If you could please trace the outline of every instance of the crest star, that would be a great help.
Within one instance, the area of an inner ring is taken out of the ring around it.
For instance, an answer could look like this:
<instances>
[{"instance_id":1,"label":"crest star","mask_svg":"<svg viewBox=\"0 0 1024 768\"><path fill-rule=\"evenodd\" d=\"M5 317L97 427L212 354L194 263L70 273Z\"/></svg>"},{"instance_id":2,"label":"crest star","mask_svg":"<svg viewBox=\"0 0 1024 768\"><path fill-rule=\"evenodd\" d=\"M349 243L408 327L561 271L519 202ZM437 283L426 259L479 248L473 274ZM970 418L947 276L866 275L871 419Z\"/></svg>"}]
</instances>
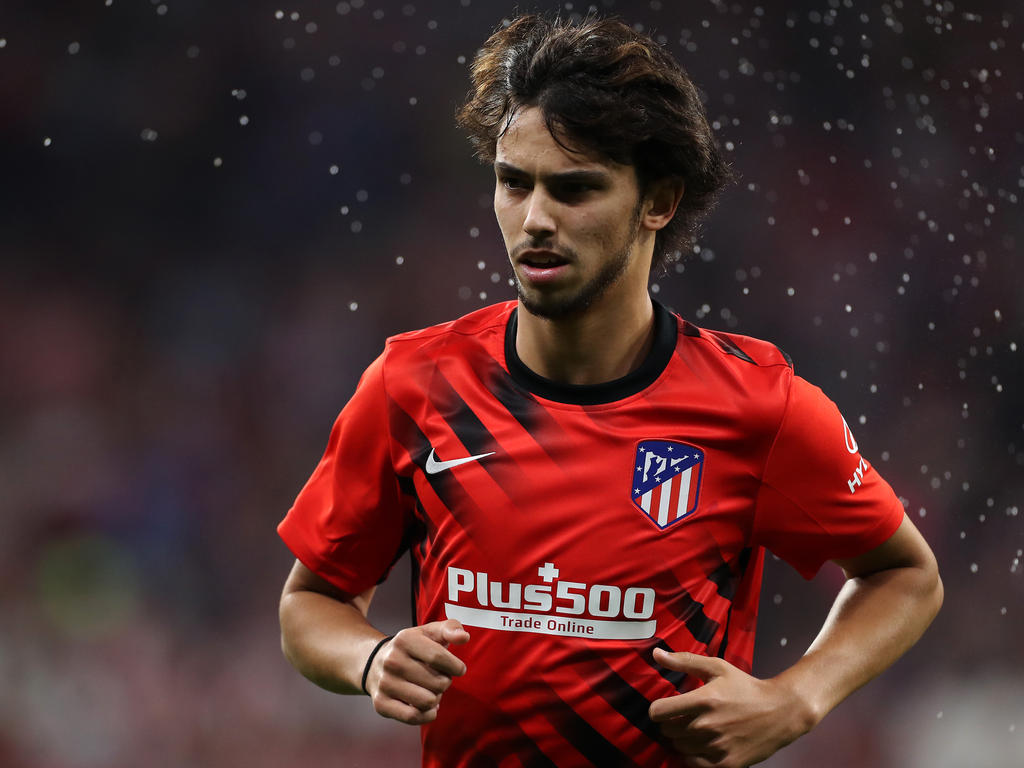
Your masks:
<instances>
[{"instance_id":1,"label":"crest star","mask_svg":"<svg viewBox=\"0 0 1024 768\"><path fill-rule=\"evenodd\" d=\"M672 446L668 446L667 448L668 452L672 452L674 449L674 447Z\"/></svg>"}]
</instances>

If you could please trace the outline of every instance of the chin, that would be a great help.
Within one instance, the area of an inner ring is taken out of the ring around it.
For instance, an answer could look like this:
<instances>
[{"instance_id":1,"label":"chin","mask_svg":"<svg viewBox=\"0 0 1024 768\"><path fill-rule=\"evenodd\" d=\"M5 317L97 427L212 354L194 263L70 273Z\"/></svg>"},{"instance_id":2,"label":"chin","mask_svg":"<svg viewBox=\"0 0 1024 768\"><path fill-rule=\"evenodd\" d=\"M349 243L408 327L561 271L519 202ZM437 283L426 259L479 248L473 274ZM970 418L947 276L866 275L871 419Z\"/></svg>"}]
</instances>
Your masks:
<instances>
[{"instance_id":1,"label":"chin","mask_svg":"<svg viewBox=\"0 0 1024 768\"><path fill-rule=\"evenodd\" d=\"M532 315L550 320L556 320L580 315L589 308L597 297L591 293L584 292L568 295L553 295L535 291L525 291L517 279L517 288L518 298L523 308Z\"/></svg>"}]
</instances>

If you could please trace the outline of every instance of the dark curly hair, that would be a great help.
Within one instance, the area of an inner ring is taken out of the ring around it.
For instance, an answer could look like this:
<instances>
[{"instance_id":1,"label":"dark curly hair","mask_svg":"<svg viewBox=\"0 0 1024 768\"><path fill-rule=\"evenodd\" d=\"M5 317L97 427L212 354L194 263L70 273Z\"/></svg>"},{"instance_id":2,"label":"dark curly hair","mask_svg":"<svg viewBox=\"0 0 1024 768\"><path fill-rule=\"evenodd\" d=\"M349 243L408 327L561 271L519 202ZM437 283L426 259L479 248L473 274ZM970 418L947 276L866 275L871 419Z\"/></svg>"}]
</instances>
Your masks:
<instances>
[{"instance_id":1,"label":"dark curly hair","mask_svg":"<svg viewBox=\"0 0 1024 768\"><path fill-rule=\"evenodd\" d=\"M708 213L732 175L721 155L693 82L662 46L615 18L603 19L589 16L575 22L527 14L496 30L477 53L471 71L472 88L457 115L458 125L467 131L477 156L484 162L494 162L497 139L506 131L517 111L525 107L539 107L553 138L568 150L567 142L596 152L617 162L635 166L641 191L660 179L677 178L684 182L684 194L673 220L658 232L652 268L661 268L691 248L700 220Z\"/></svg>"}]
</instances>

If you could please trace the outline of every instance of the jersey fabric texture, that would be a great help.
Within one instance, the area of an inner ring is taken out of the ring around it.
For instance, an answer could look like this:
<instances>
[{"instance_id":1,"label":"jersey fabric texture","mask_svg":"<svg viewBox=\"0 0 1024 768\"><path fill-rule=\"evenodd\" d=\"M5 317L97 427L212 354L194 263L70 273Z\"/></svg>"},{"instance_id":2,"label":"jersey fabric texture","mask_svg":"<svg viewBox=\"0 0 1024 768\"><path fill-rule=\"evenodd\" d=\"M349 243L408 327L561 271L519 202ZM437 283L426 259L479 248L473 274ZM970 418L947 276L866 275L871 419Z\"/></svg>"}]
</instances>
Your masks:
<instances>
[{"instance_id":1,"label":"jersey fabric texture","mask_svg":"<svg viewBox=\"0 0 1024 768\"><path fill-rule=\"evenodd\" d=\"M622 379L597 386L566 386L541 378L525 367L515 354L516 303L512 301L480 310L453 322L389 339L382 355L369 367L334 425L325 454L277 530L299 561L346 593L357 594L381 581L406 549L413 553L416 623L457 618L471 634L471 641L451 649L468 667L445 694L436 721L422 728L423 764L430 767L673 766L682 764L647 713L651 701L691 689L698 683L653 662L653 647L716 656L750 672L764 552L769 549L810 579L826 560L856 556L885 541L904 519L901 502L863 458L839 410L820 390L794 375L792 365L777 347L751 338L699 329L656 304L654 346L643 366Z\"/></svg>"}]
</instances>

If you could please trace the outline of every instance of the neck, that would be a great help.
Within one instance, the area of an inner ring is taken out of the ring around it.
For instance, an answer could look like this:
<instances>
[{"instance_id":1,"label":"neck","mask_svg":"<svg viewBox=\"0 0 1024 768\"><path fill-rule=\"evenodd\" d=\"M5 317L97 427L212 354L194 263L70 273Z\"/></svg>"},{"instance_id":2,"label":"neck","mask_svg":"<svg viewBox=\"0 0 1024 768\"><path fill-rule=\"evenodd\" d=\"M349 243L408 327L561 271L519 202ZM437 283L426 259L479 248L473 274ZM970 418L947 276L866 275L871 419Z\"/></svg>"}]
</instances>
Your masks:
<instances>
[{"instance_id":1,"label":"neck","mask_svg":"<svg viewBox=\"0 0 1024 768\"><path fill-rule=\"evenodd\" d=\"M579 315L552 320L530 314L519 304L516 351L524 365L540 376L563 384L582 385L600 384L620 378L637 369L647 357L653 343L654 323L653 307L649 294L644 290L635 301L617 303L613 309L600 306L600 301Z\"/></svg>"}]
</instances>

